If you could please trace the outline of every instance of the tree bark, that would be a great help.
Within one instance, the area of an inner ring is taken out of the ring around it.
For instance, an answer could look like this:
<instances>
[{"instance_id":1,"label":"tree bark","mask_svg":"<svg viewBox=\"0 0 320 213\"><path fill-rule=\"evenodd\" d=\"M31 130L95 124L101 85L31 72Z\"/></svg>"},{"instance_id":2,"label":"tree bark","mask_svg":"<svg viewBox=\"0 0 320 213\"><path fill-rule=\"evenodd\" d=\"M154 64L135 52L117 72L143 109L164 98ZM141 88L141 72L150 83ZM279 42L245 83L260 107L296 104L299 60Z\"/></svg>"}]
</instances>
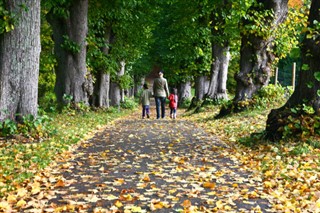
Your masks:
<instances>
[{"instance_id":1,"label":"tree bark","mask_svg":"<svg viewBox=\"0 0 320 213\"><path fill-rule=\"evenodd\" d=\"M194 96L188 109L189 110L198 107L200 102L203 101L204 98L208 88L209 82L207 78L207 76L197 76L195 80L195 98Z\"/></svg>"},{"instance_id":2,"label":"tree bark","mask_svg":"<svg viewBox=\"0 0 320 213\"><path fill-rule=\"evenodd\" d=\"M117 81L111 81L110 98L110 105L113 106L120 106L120 103L124 97L123 90L120 86L119 82L119 78L124 75L125 69L125 63L126 62L122 61L120 63L120 68L117 74Z\"/></svg>"},{"instance_id":3,"label":"tree bark","mask_svg":"<svg viewBox=\"0 0 320 213\"><path fill-rule=\"evenodd\" d=\"M178 95L179 100L178 103L179 105L184 103L186 100L190 99L192 94L191 93L191 83L192 82L188 81L184 83L180 83L179 86L178 91L179 97Z\"/></svg>"},{"instance_id":4,"label":"tree bark","mask_svg":"<svg viewBox=\"0 0 320 213\"><path fill-rule=\"evenodd\" d=\"M204 97L208 88L208 84L209 84L207 77L208 76L200 76L196 78L195 85L195 96L196 100L200 101L203 100Z\"/></svg>"},{"instance_id":5,"label":"tree bark","mask_svg":"<svg viewBox=\"0 0 320 213\"><path fill-rule=\"evenodd\" d=\"M287 121L288 116L300 116L299 113L302 114L305 112L294 113L294 115L290 109L300 105L304 104L308 106L312 106L316 114L320 115L320 99L319 95L320 87L320 79L315 78L320 74L320 62L319 58L320 52L320 37L316 35L309 31L305 37L302 43L302 66L306 66L306 64L309 69L305 70L301 68L299 80L295 90L293 94L284 106L278 109L272 110L268 116L266 130L267 137L271 140L276 140L281 138L283 133L280 129L287 125ZM308 21L309 24L308 29L315 29L315 21L320 22L320 16L319 12L320 6L320 1L316 0L312 0Z\"/></svg>"},{"instance_id":6,"label":"tree bark","mask_svg":"<svg viewBox=\"0 0 320 213\"><path fill-rule=\"evenodd\" d=\"M206 97L215 100L223 99L227 100L228 99L226 83L227 81L227 77L228 69L230 58L229 46L226 44L223 46L219 44L213 44L212 47L212 55L213 61L211 65L211 70L210 81L207 93L206 92Z\"/></svg>"},{"instance_id":7,"label":"tree bark","mask_svg":"<svg viewBox=\"0 0 320 213\"><path fill-rule=\"evenodd\" d=\"M109 108L110 104L109 105L109 100L110 82L110 75L109 73L105 73L105 71L99 70L98 73L95 85L94 86L93 101L92 105L96 107L100 107Z\"/></svg>"},{"instance_id":8,"label":"tree bark","mask_svg":"<svg viewBox=\"0 0 320 213\"><path fill-rule=\"evenodd\" d=\"M252 98L254 94L264 86L268 84L271 71L271 67L274 57L270 51L274 38L273 36L259 35L259 32L252 30L246 30L241 32L241 38L242 36L240 55L240 72L234 76L237 82L236 94L234 101L236 102ZM264 11L271 10L274 12L274 16L268 16L264 17L264 23L270 25L270 31L284 21L287 16L288 8L288 0L259 0L256 2L264 7L259 9L256 3L249 10L249 15L256 13L258 11ZM253 21L243 20L242 23L245 26L250 26L254 24Z\"/></svg>"},{"instance_id":9,"label":"tree bark","mask_svg":"<svg viewBox=\"0 0 320 213\"><path fill-rule=\"evenodd\" d=\"M56 68L56 75L55 92L59 103L66 103L62 96L67 95L72 96L72 100L76 103L82 102L88 105L88 99L92 92L92 85L90 81L90 75L87 74L86 61L86 40L87 32L88 0L72 0L70 7L68 9L69 13L69 17L65 18L63 17L59 17L51 10L48 15L48 20L52 27L53 31L53 38L55 42L55 53L58 64ZM77 50L73 50L65 43L72 43L80 49Z\"/></svg>"},{"instance_id":10,"label":"tree bark","mask_svg":"<svg viewBox=\"0 0 320 213\"><path fill-rule=\"evenodd\" d=\"M13 30L0 36L0 121L9 118L13 120L20 120L21 116L30 114L36 117L37 113L38 87L39 64L39 60L41 48L40 43L40 0L35 0L31 1L27 0L12 0L6 2L5 6L7 10L15 14L18 19ZM20 6L23 5L28 9L24 9Z\"/></svg>"}]
</instances>

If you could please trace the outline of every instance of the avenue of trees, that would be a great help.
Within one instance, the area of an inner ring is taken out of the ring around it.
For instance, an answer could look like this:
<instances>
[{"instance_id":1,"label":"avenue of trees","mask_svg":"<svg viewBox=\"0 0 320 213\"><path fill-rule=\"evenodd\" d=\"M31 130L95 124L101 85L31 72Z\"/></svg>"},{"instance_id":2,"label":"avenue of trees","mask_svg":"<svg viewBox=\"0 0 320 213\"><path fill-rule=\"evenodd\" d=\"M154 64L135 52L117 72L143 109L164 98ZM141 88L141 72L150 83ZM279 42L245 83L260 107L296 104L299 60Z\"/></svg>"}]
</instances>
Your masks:
<instances>
[{"instance_id":1,"label":"avenue of trees","mask_svg":"<svg viewBox=\"0 0 320 213\"><path fill-rule=\"evenodd\" d=\"M230 113L232 108L242 102L250 100L262 88L270 83L270 78L280 60L285 60L292 51L301 50L301 71L296 89L292 96L284 106L270 113L267 123L267 133L272 140L282 136L276 131L287 123L282 121L296 108L303 105L313 110L314 114L318 114L320 105L320 76L318 55L320 50L319 43L320 20L319 13L320 5L319 1L281 0L207 0L203 1L171 0L158 1L154 0L45 0L0 0L0 121L8 119L19 122L23 116L30 115L37 116L39 101L54 101L60 106L71 103L75 105L82 104L87 106L108 108L112 106L119 106L127 96L137 96L140 87L148 76L159 69L163 69L171 87L178 88L181 103L191 98L191 87L196 91L190 106L196 106L207 101L229 100L233 96L228 107L221 110L221 115Z\"/></svg>"}]
</instances>

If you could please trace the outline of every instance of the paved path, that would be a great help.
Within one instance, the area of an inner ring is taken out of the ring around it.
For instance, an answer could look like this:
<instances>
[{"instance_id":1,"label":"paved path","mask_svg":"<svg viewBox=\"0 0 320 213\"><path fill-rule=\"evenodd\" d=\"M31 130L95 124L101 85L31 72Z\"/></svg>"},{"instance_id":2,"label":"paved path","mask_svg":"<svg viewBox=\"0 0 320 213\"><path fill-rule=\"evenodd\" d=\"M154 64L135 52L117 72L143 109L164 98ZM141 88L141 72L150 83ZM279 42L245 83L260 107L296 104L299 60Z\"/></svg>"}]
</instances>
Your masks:
<instances>
[{"instance_id":1,"label":"paved path","mask_svg":"<svg viewBox=\"0 0 320 213\"><path fill-rule=\"evenodd\" d=\"M205 132L194 124L180 118L173 120L168 118L163 120L149 119L142 120L137 112L125 120L120 120L88 141L83 143L73 154L71 158L59 163L54 175L61 178L56 180L55 187L51 189L51 196L45 202L44 212L54 211L61 212L195 212L267 212L270 207L266 199L261 198L259 191L263 191L260 180L244 169L233 156L228 156L228 147L216 138L208 136Z\"/></svg>"}]
</instances>

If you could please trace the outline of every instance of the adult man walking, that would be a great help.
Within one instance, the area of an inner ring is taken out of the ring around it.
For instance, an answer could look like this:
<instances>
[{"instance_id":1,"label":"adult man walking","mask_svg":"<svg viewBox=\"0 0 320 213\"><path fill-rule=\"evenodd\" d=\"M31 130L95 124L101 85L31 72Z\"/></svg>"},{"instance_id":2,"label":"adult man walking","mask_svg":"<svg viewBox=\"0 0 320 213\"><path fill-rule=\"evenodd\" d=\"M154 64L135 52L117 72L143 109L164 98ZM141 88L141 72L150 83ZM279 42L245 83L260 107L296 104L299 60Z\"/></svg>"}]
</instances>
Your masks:
<instances>
[{"instance_id":1,"label":"adult man walking","mask_svg":"<svg viewBox=\"0 0 320 213\"><path fill-rule=\"evenodd\" d=\"M167 80L163 77L163 71L160 71L159 73L159 77L154 80L153 87L153 91L155 99L156 106L156 110L157 118L158 120L160 117L160 107L161 109L161 118L164 118L165 116L165 111L166 99L169 95L169 92Z\"/></svg>"}]
</instances>

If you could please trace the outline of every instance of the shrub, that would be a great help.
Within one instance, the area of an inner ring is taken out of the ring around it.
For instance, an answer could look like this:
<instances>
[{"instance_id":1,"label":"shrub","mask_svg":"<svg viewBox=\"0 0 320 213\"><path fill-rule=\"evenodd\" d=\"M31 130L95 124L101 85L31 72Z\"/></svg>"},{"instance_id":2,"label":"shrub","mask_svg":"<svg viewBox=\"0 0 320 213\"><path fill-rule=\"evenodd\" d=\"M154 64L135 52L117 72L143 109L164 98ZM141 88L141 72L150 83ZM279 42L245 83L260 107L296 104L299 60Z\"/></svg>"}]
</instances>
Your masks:
<instances>
[{"instance_id":1,"label":"shrub","mask_svg":"<svg viewBox=\"0 0 320 213\"><path fill-rule=\"evenodd\" d=\"M138 107L138 103L136 102L134 98L130 98L126 97L125 98L123 102L121 102L121 108L126 109L133 109Z\"/></svg>"}]
</instances>

